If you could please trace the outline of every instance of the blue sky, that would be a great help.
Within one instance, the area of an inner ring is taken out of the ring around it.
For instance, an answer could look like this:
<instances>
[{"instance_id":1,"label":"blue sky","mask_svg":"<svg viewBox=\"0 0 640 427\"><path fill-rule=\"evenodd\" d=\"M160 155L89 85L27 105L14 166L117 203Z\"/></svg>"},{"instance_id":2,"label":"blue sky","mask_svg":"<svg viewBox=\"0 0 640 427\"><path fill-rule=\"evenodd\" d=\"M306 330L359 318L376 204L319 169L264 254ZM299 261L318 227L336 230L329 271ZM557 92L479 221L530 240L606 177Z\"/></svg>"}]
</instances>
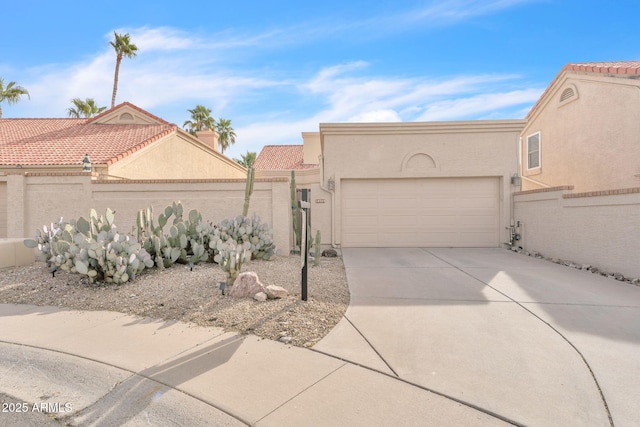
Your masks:
<instances>
[{"instance_id":1,"label":"blue sky","mask_svg":"<svg viewBox=\"0 0 640 427\"><path fill-rule=\"evenodd\" d=\"M115 31L129 34L140 50L136 59L122 61L117 102L129 101L179 126L190 118L187 111L199 103L211 108L213 117L231 119L238 141L226 154L237 157L248 150L258 152L265 144L300 144L302 132L317 131L319 122L522 119L565 63L640 59L639 27L640 3L636 0L583 1L573 0L492 0L402 1L325 0L321 2L282 1L194 2L153 1L59 2L31 0L4 6L1 30L0 77L26 87L32 96L15 105L3 105L3 117L65 117L72 98L93 98L101 105L110 105L116 54L109 45Z\"/></svg>"}]
</instances>

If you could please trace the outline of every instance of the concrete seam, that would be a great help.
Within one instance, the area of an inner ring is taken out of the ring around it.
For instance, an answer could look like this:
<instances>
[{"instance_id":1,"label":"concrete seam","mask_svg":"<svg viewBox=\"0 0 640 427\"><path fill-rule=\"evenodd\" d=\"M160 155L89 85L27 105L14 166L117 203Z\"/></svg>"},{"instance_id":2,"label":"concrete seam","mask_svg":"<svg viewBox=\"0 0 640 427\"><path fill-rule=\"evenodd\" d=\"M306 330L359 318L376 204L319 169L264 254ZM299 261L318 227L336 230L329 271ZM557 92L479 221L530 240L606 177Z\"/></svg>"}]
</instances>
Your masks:
<instances>
[{"instance_id":1,"label":"concrete seam","mask_svg":"<svg viewBox=\"0 0 640 427\"><path fill-rule=\"evenodd\" d=\"M174 390L201 402L220 411L241 422L250 427L251 423L241 417L202 399L192 394L151 377L132 370L109 363L108 363L88 357L75 354L63 351L51 349L33 345L13 342L0 339L0 343L23 346L36 349L57 353L63 354L97 363L131 373L131 377L136 375L167 387L172 390Z\"/></svg>"},{"instance_id":2,"label":"concrete seam","mask_svg":"<svg viewBox=\"0 0 640 427\"><path fill-rule=\"evenodd\" d=\"M396 380L425 391L455 402L493 417L515 426L522 427L525 425L491 411L480 407L465 401L430 388L390 374L362 364L337 356L325 352L317 349L309 348L309 350L322 354L347 363L385 376L391 379Z\"/></svg>"},{"instance_id":3,"label":"concrete seam","mask_svg":"<svg viewBox=\"0 0 640 427\"><path fill-rule=\"evenodd\" d=\"M610 426L614 427L614 422L602 389L595 374L586 358L582 353L568 338L552 325L543 319L525 306L508 295L453 264L439 257L425 248L421 248L426 252L446 263L452 266L464 274L481 283L507 298L514 303L546 325L574 349L586 366L595 384L600 396L609 420Z\"/></svg>"},{"instance_id":4,"label":"concrete seam","mask_svg":"<svg viewBox=\"0 0 640 427\"><path fill-rule=\"evenodd\" d=\"M349 323L357 332L368 345L384 363L391 371L395 376L399 378L399 376L397 373L384 358L378 351L364 335L351 320L347 317L345 312L344 319L348 321Z\"/></svg>"},{"instance_id":5,"label":"concrete seam","mask_svg":"<svg viewBox=\"0 0 640 427\"><path fill-rule=\"evenodd\" d=\"M318 384L323 381L330 376L348 364L344 363L339 366L319 379L290 398L256 421L254 425L260 422L284 406L300 395Z\"/></svg>"}]
</instances>

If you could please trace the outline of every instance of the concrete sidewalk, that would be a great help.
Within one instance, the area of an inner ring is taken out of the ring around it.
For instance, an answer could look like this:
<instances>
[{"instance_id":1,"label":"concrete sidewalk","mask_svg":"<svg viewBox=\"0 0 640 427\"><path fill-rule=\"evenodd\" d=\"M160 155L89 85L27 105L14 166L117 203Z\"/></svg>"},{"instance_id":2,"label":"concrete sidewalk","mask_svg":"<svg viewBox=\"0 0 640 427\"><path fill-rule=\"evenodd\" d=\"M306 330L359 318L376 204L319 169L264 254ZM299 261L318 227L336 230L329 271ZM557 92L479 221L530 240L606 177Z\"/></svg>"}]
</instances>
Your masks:
<instances>
[{"instance_id":1,"label":"concrete sidewalk","mask_svg":"<svg viewBox=\"0 0 640 427\"><path fill-rule=\"evenodd\" d=\"M249 425L266 426L407 425L478 426L503 424L500 420L485 413L386 375L316 352L250 336L239 336L214 328L193 327L185 324L137 318L113 312L80 312L48 307L0 305L0 392L13 397L8 402L27 404L28 413L0 413L0 425L47 425L51 418L39 412L39 407L52 408L55 415L74 425L112 426L117 425L207 425L224 426Z\"/></svg>"},{"instance_id":2,"label":"concrete sidewalk","mask_svg":"<svg viewBox=\"0 0 640 427\"><path fill-rule=\"evenodd\" d=\"M0 304L0 398L9 405L26 404L27 413L0 413L0 425L60 425L38 410L43 407L72 425L110 426L114 425L319 426L422 425L451 426L541 425L633 426L639 418L640 374L640 288L499 249L344 249L343 253L351 294L351 306L338 326L312 349L292 347L277 342L179 323L139 318L112 312L79 312L50 307Z\"/></svg>"}]
</instances>

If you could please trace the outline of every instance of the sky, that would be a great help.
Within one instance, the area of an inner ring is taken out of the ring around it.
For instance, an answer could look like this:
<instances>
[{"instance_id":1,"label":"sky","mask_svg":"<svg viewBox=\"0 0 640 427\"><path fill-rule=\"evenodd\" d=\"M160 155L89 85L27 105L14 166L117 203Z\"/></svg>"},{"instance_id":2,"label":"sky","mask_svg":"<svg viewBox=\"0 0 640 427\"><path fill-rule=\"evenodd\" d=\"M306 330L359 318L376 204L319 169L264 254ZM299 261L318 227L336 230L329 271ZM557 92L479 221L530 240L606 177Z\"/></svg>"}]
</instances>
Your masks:
<instances>
[{"instance_id":1,"label":"sky","mask_svg":"<svg viewBox=\"0 0 640 427\"><path fill-rule=\"evenodd\" d=\"M99 106L110 106L116 57L110 44L114 32L128 33L138 48L138 57L122 61L116 103L128 101L180 127L190 118L189 110L200 104L212 109L212 117L230 119L237 136L235 145L224 153L233 158L270 144L302 144L301 133L319 131L319 123L522 119L565 64L598 61L639 60L640 52L638 25L640 4L637 0L592 1L588 0L324 0L320 2L246 0L237 2L145 1L92 2L33 0L5 4L0 32L0 76L6 82L14 81L28 90L31 96L14 105L3 104L3 117L66 117L73 98L94 98Z\"/></svg>"}]
</instances>

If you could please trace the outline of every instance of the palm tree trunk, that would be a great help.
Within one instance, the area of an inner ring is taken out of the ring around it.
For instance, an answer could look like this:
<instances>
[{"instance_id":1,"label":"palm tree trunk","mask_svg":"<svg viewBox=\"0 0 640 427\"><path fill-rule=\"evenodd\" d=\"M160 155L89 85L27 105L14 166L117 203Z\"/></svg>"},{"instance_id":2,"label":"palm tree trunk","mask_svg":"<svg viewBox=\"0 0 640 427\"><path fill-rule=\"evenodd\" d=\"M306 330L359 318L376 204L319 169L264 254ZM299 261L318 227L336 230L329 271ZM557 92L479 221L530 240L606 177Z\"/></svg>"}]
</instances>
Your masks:
<instances>
[{"instance_id":1,"label":"palm tree trunk","mask_svg":"<svg viewBox=\"0 0 640 427\"><path fill-rule=\"evenodd\" d=\"M115 70L114 81L112 97L111 107L112 109L115 105L116 96L118 83L119 70L121 61L122 60L122 56L118 55L117 57Z\"/></svg>"},{"instance_id":2,"label":"palm tree trunk","mask_svg":"<svg viewBox=\"0 0 640 427\"><path fill-rule=\"evenodd\" d=\"M2 118L2 108L0 105L0 118Z\"/></svg>"}]
</instances>

